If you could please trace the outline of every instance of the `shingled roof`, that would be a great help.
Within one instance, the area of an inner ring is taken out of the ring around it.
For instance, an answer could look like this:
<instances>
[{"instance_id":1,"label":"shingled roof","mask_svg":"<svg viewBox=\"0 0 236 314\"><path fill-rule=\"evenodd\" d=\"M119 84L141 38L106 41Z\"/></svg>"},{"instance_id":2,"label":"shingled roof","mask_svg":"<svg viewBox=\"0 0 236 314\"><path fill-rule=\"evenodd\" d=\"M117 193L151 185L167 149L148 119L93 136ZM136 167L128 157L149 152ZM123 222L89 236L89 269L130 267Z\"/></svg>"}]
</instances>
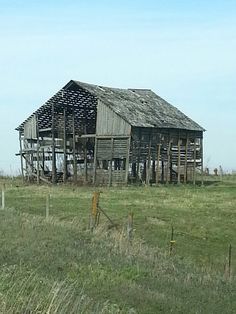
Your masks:
<instances>
[{"instance_id":1,"label":"shingled roof","mask_svg":"<svg viewBox=\"0 0 236 314\"><path fill-rule=\"evenodd\" d=\"M131 125L137 127L173 128L197 131L206 131L201 126L188 117L175 107L157 95L151 89L125 89L113 88L89 84L78 81L72 81L80 87L88 91L102 101L106 105L108 106Z\"/></svg>"},{"instance_id":2,"label":"shingled roof","mask_svg":"<svg viewBox=\"0 0 236 314\"><path fill-rule=\"evenodd\" d=\"M197 131L204 131L206 130L179 110L157 95L151 89L127 89L113 88L90 84L78 81L72 80L65 85L63 89L58 92L19 126L16 130L22 129L26 121L28 121L35 113L39 113L43 107L51 106L51 102L56 98L58 104L58 96L60 99L60 103L63 103L62 95L64 90L68 90L74 84L80 88L87 91L101 101L101 102L109 107L132 126L136 127L167 128L179 129Z\"/></svg>"}]
</instances>

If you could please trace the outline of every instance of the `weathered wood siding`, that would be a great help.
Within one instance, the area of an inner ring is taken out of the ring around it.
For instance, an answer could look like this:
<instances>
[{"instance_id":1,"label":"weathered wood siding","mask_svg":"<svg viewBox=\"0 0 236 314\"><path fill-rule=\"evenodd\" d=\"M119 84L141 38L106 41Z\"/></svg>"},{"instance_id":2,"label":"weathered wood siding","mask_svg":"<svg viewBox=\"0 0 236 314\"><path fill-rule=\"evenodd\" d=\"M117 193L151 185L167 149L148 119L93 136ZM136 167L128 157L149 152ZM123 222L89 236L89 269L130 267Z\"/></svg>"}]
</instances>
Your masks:
<instances>
[{"instance_id":1,"label":"weathered wood siding","mask_svg":"<svg viewBox=\"0 0 236 314\"><path fill-rule=\"evenodd\" d=\"M97 150L97 159L100 160L111 160L114 158L118 158L122 159L127 157L127 153L128 147L129 144L128 139L119 138L115 138L112 144L112 140L113 139L110 138L106 139L98 139Z\"/></svg>"},{"instance_id":2,"label":"weathered wood siding","mask_svg":"<svg viewBox=\"0 0 236 314\"><path fill-rule=\"evenodd\" d=\"M97 118L96 133L98 136L101 135L120 135L118 136L125 135L130 135L131 127L130 125L106 105L105 105L100 101L98 100L97 114Z\"/></svg>"},{"instance_id":3,"label":"weathered wood siding","mask_svg":"<svg viewBox=\"0 0 236 314\"><path fill-rule=\"evenodd\" d=\"M31 117L24 125L24 138L27 139L33 139L37 138L37 124L36 117L35 115Z\"/></svg>"}]
</instances>

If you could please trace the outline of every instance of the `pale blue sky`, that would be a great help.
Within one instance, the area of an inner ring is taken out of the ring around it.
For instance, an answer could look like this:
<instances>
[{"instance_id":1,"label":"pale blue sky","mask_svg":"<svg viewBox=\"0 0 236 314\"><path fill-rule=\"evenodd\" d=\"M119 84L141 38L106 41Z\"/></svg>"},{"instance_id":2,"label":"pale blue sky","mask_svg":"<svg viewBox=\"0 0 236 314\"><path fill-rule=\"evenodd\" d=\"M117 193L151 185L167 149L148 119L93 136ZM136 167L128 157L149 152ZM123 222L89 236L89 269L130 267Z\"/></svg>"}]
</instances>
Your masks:
<instances>
[{"instance_id":1,"label":"pale blue sky","mask_svg":"<svg viewBox=\"0 0 236 314\"><path fill-rule=\"evenodd\" d=\"M73 0L9 1L0 0L0 85L0 139L1 145L0 168L8 172L19 170L19 160L14 155L18 150L18 135L14 128L51 96L71 79L75 79L96 84L118 87L137 87L150 88L207 129L205 136L205 163L212 168L221 165L227 170L236 169L235 157L236 153L236 98L235 94L236 78L236 1L225 0L191 1L151 1L125 0L115 1Z\"/></svg>"}]
</instances>

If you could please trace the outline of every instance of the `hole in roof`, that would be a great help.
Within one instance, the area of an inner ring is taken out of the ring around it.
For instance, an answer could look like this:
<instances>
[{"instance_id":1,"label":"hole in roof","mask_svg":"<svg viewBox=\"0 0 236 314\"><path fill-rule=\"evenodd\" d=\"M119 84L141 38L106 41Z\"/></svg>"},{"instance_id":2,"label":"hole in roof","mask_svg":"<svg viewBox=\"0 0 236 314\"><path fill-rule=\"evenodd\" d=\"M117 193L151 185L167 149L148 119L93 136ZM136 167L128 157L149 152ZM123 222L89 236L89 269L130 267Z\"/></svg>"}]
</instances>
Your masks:
<instances>
[{"instance_id":1,"label":"hole in roof","mask_svg":"<svg viewBox=\"0 0 236 314\"><path fill-rule=\"evenodd\" d=\"M97 86L100 90L105 91L102 86Z\"/></svg>"}]
</instances>

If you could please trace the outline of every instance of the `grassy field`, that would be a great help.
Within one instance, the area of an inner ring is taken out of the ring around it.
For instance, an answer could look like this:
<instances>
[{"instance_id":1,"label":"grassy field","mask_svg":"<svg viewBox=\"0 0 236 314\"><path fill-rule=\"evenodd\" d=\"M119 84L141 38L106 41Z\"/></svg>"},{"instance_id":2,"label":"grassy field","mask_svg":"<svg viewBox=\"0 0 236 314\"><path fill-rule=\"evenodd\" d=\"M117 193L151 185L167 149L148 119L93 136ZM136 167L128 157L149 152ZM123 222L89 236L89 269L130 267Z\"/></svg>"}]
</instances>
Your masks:
<instances>
[{"instance_id":1,"label":"grassy field","mask_svg":"<svg viewBox=\"0 0 236 314\"><path fill-rule=\"evenodd\" d=\"M102 214L99 227L93 233L88 229L91 201L94 188L67 186L23 186L18 180L1 179L0 183L6 183L6 209L0 212L0 245L1 249L0 260L1 265L0 276L0 312L5 313L235 313L236 305L236 282L234 272L236 268L236 235L235 228L236 206L236 179L230 176L218 182L211 181L205 186L179 186L106 188L101 188L101 206L119 228L110 228L107 220ZM134 214L134 225L133 240L130 244L126 235L127 217L131 210ZM45 209L46 197L51 194L49 219L45 220ZM228 247L232 244L232 265L230 278L228 266ZM174 229L175 246L170 256L169 250L172 225Z\"/></svg>"}]
</instances>

